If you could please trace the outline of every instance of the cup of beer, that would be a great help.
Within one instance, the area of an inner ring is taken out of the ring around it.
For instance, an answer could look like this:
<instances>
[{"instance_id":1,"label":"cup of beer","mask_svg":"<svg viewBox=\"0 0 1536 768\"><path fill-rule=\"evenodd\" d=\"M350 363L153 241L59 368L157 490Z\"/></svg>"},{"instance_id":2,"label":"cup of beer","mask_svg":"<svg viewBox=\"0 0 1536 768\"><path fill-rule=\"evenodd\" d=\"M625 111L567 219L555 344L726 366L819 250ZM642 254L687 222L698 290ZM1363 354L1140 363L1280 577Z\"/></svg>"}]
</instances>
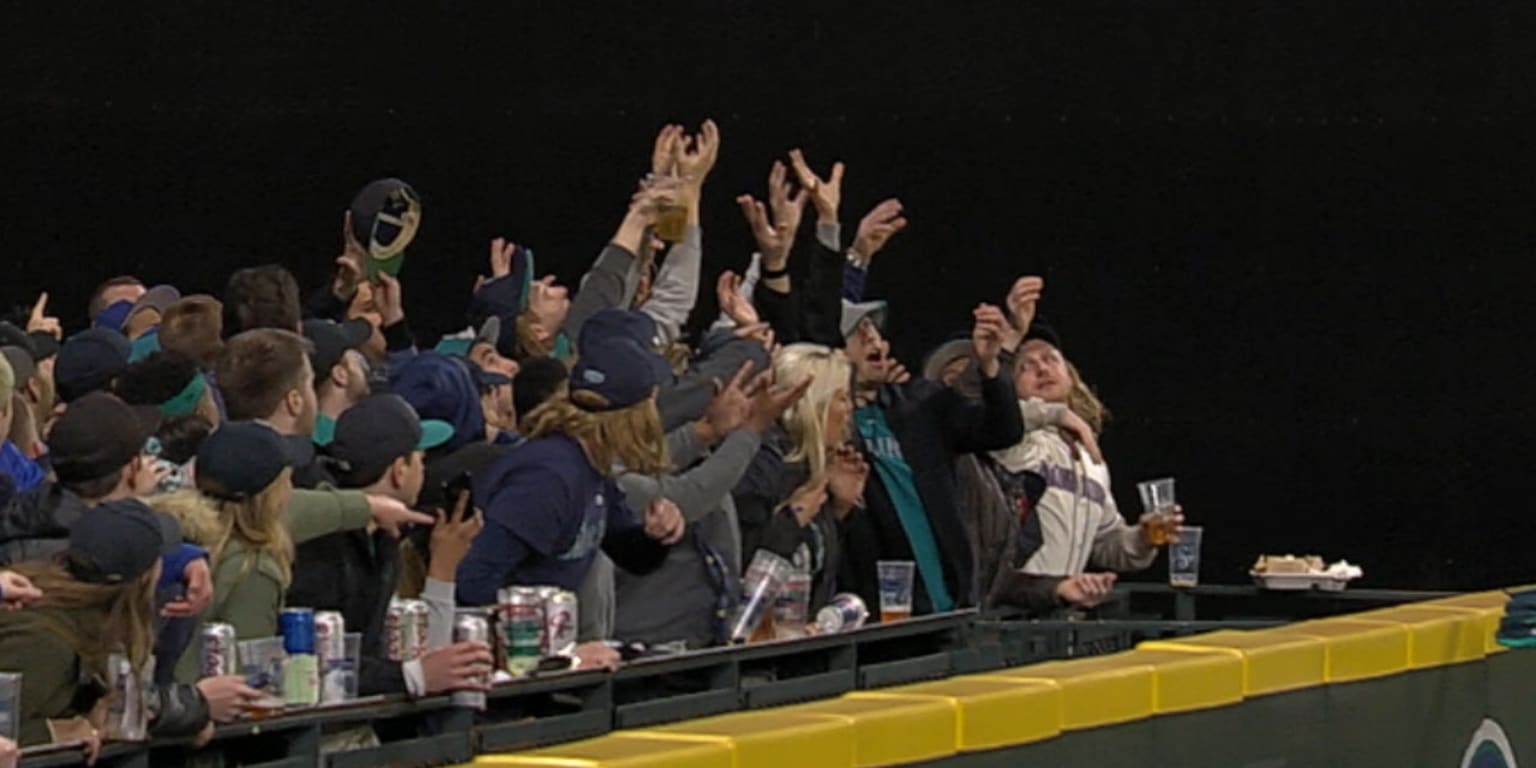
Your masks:
<instances>
[{"instance_id":1,"label":"cup of beer","mask_svg":"<svg viewBox=\"0 0 1536 768\"><path fill-rule=\"evenodd\" d=\"M911 561L877 561L881 622L885 623L908 619L912 616L913 586L915 563Z\"/></svg>"},{"instance_id":2,"label":"cup of beer","mask_svg":"<svg viewBox=\"0 0 1536 768\"><path fill-rule=\"evenodd\" d=\"M1163 478L1140 482L1137 486L1145 513L1153 517L1148 531L1150 542L1156 546L1166 545L1175 526L1173 521L1176 507L1174 478Z\"/></svg>"},{"instance_id":3,"label":"cup of beer","mask_svg":"<svg viewBox=\"0 0 1536 768\"><path fill-rule=\"evenodd\" d=\"M668 191L665 202L660 206L655 226L655 234L664 241L671 243L681 242L686 234L690 200L688 200L681 179L672 176L652 175L647 178L647 188Z\"/></svg>"}]
</instances>

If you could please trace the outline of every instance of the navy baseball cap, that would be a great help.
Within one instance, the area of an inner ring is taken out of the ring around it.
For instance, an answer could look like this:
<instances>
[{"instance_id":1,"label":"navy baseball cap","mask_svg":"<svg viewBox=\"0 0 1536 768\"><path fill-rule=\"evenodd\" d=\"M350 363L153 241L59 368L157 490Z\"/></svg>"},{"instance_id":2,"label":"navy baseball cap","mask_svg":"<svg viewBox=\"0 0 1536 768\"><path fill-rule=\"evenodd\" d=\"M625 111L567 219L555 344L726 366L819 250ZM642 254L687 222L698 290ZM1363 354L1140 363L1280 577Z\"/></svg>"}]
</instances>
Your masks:
<instances>
[{"instance_id":1,"label":"navy baseball cap","mask_svg":"<svg viewBox=\"0 0 1536 768\"><path fill-rule=\"evenodd\" d=\"M401 397L394 395L375 395L366 398L344 411L337 420L333 440L327 448L329 454L340 462L345 474L357 476L386 468L397 459L418 450L424 451L447 443L454 435L453 425L439 420L421 420L415 410Z\"/></svg>"},{"instance_id":2,"label":"navy baseball cap","mask_svg":"<svg viewBox=\"0 0 1536 768\"><path fill-rule=\"evenodd\" d=\"M119 584L131 582L149 571L160 558L175 551L182 543L182 533L177 519L167 514L156 512L139 499L125 499L101 503L85 511L72 527L65 561L72 576L81 581L99 584Z\"/></svg>"},{"instance_id":3,"label":"navy baseball cap","mask_svg":"<svg viewBox=\"0 0 1536 768\"><path fill-rule=\"evenodd\" d=\"M293 442L285 440L270 428L260 423L247 421L225 424L207 437L197 451L195 479L198 488L210 497L230 501L242 501L254 496L272 484L284 468L295 466L301 462Z\"/></svg>"},{"instance_id":4,"label":"navy baseball cap","mask_svg":"<svg viewBox=\"0 0 1536 768\"><path fill-rule=\"evenodd\" d=\"M373 325L360 317L340 323L331 320L313 319L304 321L302 328L304 336L312 342L311 364L316 380L321 381L329 377L332 369L341 362L347 350L356 349L368 341L373 333Z\"/></svg>"},{"instance_id":5,"label":"navy baseball cap","mask_svg":"<svg viewBox=\"0 0 1536 768\"><path fill-rule=\"evenodd\" d=\"M597 340L582 347L580 356L570 375L569 386L573 402L584 410L597 412L619 410L647 400L656 388L670 379L672 370L666 360L655 352L626 337L612 337ZM598 395L607 405L596 406L584 401L576 395L583 392Z\"/></svg>"},{"instance_id":6,"label":"navy baseball cap","mask_svg":"<svg viewBox=\"0 0 1536 768\"><path fill-rule=\"evenodd\" d=\"M454 426L454 438L446 444L448 450L456 450L468 444L485 441L485 426L478 385L463 359L432 351L422 351L401 366L392 366L389 371L391 391L401 396L422 418L440 420Z\"/></svg>"},{"instance_id":7,"label":"navy baseball cap","mask_svg":"<svg viewBox=\"0 0 1536 768\"><path fill-rule=\"evenodd\" d=\"M64 402L70 402L94 391L105 389L118 374L128 366L131 353L131 344L120 332L101 328L92 328L70 337L60 348L55 366L55 379L59 396Z\"/></svg>"},{"instance_id":8,"label":"navy baseball cap","mask_svg":"<svg viewBox=\"0 0 1536 768\"><path fill-rule=\"evenodd\" d=\"M655 322L649 315L638 311L614 309L603 309L593 315L582 326L578 340L578 353L588 345L607 338L622 337L632 340L645 349L654 350L660 346L660 335Z\"/></svg>"}]
</instances>

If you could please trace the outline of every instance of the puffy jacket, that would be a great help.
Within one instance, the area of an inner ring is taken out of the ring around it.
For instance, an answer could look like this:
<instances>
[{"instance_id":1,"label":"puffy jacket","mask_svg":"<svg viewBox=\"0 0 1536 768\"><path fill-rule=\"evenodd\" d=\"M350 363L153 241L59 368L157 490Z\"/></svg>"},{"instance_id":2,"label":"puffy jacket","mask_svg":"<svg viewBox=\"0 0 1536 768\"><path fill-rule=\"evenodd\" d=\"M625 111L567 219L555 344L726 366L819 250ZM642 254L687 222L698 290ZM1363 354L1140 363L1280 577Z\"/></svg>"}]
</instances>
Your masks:
<instances>
[{"instance_id":1,"label":"puffy jacket","mask_svg":"<svg viewBox=\"0 0 1536 768\"><path fill-rule=\"evenodd\" d=\"M71 527L88 507L82 498L56 483L48 483L15 497L0 513L0 565L48 559L64 551L67 547Z\"/></svg>"}]
</instances>

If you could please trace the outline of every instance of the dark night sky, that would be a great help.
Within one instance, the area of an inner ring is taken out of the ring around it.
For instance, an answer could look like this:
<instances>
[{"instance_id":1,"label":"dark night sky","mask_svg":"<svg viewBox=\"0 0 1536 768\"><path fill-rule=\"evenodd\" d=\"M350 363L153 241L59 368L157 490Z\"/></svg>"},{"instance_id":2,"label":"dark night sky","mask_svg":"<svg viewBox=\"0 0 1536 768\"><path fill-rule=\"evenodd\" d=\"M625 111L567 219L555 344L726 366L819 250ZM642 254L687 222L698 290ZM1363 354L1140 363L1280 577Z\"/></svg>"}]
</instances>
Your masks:
<instances>
[{"instance_id":1,"label":"dark night sky","mask_svg":"<svg viewBox=\"0 0 1536 768\"><path fill-rule=\"evenodd\" d=\"M1122 504L1135 505L1134 480L1171 472L1191 519L1206 524L1207 580L1235 582L1258 552L1316 552L1363 562L1371 585L1464 587L1536 581L1523 487L1536 412L1526 310L1530 303L1536 66L1529 7L1515 3L1384 4L1230 0L1177 3L833 3L833 7L740 0L703 4L500 3L493 8L351 3L294 14L260 3L161 15L129 3L97 9L50 3L7 12L0 91L2 304L21 304L45 287L68 322L79 324L90 285L114 272L215 292L232 267L278 260L314 286L336 254L340 210L367 179L399 174L426 195L426 221L403 278L415 326L440 331L453 326L492 235L528 243L565 280L573 282L616 225L660 123L717 118L725 150L705 197L706 273L743 266L751 241L729 198L745 190L761 195L769 162L800 145L817 165L846 160L845 231L878 199L899 194L913 223L877 262L870 292L893 301L892 334L909 365L1022 273L1047 276L1043 311L1118 417L1104 438Z\"/></svg>"}]
</instances>

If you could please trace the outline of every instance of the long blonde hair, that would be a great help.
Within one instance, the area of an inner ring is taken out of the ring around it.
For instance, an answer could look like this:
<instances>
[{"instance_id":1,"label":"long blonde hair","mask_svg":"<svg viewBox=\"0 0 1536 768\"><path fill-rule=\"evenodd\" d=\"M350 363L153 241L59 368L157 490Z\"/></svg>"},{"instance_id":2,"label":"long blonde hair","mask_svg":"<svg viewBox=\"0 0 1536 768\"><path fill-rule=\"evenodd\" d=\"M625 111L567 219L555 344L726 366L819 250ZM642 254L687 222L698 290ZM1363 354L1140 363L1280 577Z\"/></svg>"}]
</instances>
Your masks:
<instances>
[{"instance_id":1,"label":"long blonde hair","mask_svg":"<svg viewBox=\"0 0 1536 768\"><path fill-rule=\"evenodd\" d=\"M282 490L291 479L292 470L286 467L268 486L251 498L241 501L214 499L214 504L218 510L221 527L214 542L208 547L212 559L216 563L231 540L236 540L273 558L282 576L282 584L286 588L291 581L295 551L286 520L287 507ZM247 574L255 565L256 557L249 557L243 567L242 574Z\"/></svg>"},{"instance_id":2,"label":"long blonde hair","mask_svg":"<svg viewBox=\"0 0 1536 768\"><path fill-rule=\"evenodd\" d=\"M1085 421L1093 430L1096 435L1101 434L1112 415L1093 390L1085 383L1078 370L1069 359L1064 362L1071 378L1072 385L1067 404L1069 409Z\"/></svg>"},{"instance_id":3,"label":"long blonde hair","mask_svg":"<svg viewBox=\"0 0 1536 768\"><path fill-rule=\"evenodd\" d=\"M792 441L792 451L784 458L790 462L806 461L812 478L820 475L827 466L826 437L823 433L827 414L839 390L847 396L851 378L851 367L844 352L821 345L808 343L797 343L784 346L774 362L774 379L778 386L791 386L801 381L809 374L815 377L805 395L782 415L781 421Z\"/></svg>"},{"instance_id":4,"label":"long blonde hair","mask_svg":"<svg viewBox=\"0 0 1536 768\"><path fill-rule=\"evenodd\" d=\"M155 580L149 577L153 570L138 579L119 584L98 584L77 580L62 563L38 561L15 564L11 569L31 580L43 593L43 597L25 611L54 608L66 611L91 610L99 612L101 620L86 624L88 634L76 634L69 628L49 617L39 618L76 646L75 651L90 669L99 674L105 674L109 655L121 644L135 668L142 668L153 651L156 620L155 603Z\"/></svg>"},{"instance_id":5,"label":"long blonde hair","mask_svg":"<svg viewBox=\"0 0 1536 768\"><path fill-rule=\"evenodd\" d=\"M579 391L556 395L526 416L523 422L524 431L533 439L559 433L567 435L582 443L594 468L603 475L611 475L618 470L649 475L659 475L671 472L660 416L653 397L625 408L608 411L584 410L578 402L597 408L607 405L601 398L589 392Z\"/></svg>"}]
</instances>

